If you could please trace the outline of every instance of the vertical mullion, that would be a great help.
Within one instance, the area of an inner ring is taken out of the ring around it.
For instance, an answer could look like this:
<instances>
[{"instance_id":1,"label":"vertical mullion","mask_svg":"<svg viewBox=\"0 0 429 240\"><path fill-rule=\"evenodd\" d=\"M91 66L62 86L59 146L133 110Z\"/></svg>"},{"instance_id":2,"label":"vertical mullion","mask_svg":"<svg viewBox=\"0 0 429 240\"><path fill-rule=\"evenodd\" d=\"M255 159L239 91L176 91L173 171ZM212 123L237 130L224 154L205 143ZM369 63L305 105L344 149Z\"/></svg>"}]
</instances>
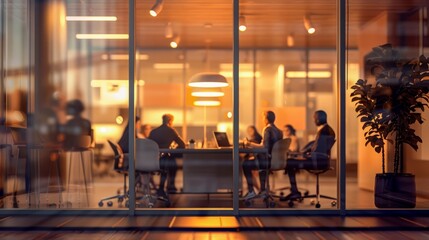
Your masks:
<instances>
[{"instance_id":1,"label":"vertical mullion","mask_svg":"<svg viewBox=\"0 0 429 240\"><path fill-rule=\"evenodd\" d=\"M134 96L135 64L135 0L129 0L129 37L128 41L129 47L128 57L129 61L129 74L129 117L128 121L129 127L129 166L129 205L129 215L135 215L135 166L134 162L135 156L135 111Z\"/></svg>"},{"instance_id":2,"label":"vertical mullion","mask_svg":"<svg viewBox=\"0 0 429 240\"><path fill-rule=\"evenodd\" d=\"M337 64L338 66L337 71L337 75L339 83L339 96L338 100L339 104L338 114L339 122L339 131L340 131L338 144L339 158L339 188L338 192L340 211L341 216L346 214L346 153L345 155L346 136L345 132L346 128L345 124L346 104L346 60L347 62L346 53L346 40L347 36L346 27L347 20L346 15L346 0L337 0Z\"/></svg>"},{"instance_id":3,"label":"vertical mullion","mask_svg":"<svg viewBox=\"0 0 429 240\"><path fill-rule=\"evenodd\" d=\"M236 217L239 213L239 197L238 193L239 189L239 139L239 31L238 27L239 23L239 0L233 0L233 147L234 145L233 152L233 213Z\"/></svg>"}]
</instances>

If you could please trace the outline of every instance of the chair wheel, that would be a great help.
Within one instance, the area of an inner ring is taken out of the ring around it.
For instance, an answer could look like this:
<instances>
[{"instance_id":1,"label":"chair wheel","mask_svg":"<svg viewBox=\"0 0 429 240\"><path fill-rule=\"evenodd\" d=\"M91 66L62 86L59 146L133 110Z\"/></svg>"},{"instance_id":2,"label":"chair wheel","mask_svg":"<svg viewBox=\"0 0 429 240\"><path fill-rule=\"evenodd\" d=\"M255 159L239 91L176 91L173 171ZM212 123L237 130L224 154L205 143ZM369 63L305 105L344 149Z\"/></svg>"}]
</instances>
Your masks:
<instances>
[{"instance_id":1,"label":"chair wheel","mask_svg":"<svg viewBox=\"0 0 429 240\"><path fill-rule=\"evenodd\" d=\"M293 207L294 205L294 203L291 199L288 203L289 208L290 207Z\"/></svg>"},{"instance_id":2,"label":"chair wheel","mask_svg":"<svg viewBox=\"0 0 429 240\"><path fill-rule=\"evenodd\" d=\"M119 204L120 203L124 201L124 198L123 197L119 197L118 200Z\"/></svg>"},{"instance_id":3,"label":"chair wheel","mask_svg":"<svg viewBox=\"0 0 429 240\"><path fill-rule=\"evenodd\" d=\"M315 206L316 208L320 208L321 206L320 202L319 204L318 202Z\"/></svg>"},{"instance_id":4,"label":"chair wheel","mask_svg":"<svg viewBox=\"0 0 429 240\"><path fill-rule=\"evenodd\" d=\"M334 207L338 204L337 203L334 199L331 203L331 206Z\"/></svg>"},{"instance_id":5,"label":"chair wheel","mask_svg":"<svg viewBox=\"0 0 429 240\"><path fill-rule=\"evenodd\" d=\"M108 207L112 207L113 206L113 202L112 201L108 201L107 204Z\"/></svg>"},{"instance_id":6,"label":"chair wheel","mask_svg":"<svg viewBox=\"0 0 429 240\"><path fill-rule=\"evenodd\" d=\"M98 204L99 207L103 207L104 204L101 200Z\"/></svg>"},{"instance_id":7,"label":"chair wheel","mask_svg":"<svg viewBox=\"0 0 429 240\"><path fill-rule=\"evenodd\" d=\"M280 193L280 196L284 196L284 192L282 190Z\"/></svg>"},{"instance_id":8,"label":"chair wheel","mask_svg":"<svg viewBox=\"0 0 429 240\"><path fill-rule=\"evenodd\" d=\"M315 199L311 199L310 203L311 205L315 205L316 203Z\"/></svg>"},{"instance_id":9,"label":"chair wheel","mask_svg":"<svg viewBox=\"0 0 429 240\"><path fill-rule=\"evenodd\" d=\"M304 194L304 196L308 196L309 195L309 191L305 191Z\"/></svg>"}]
</instances>

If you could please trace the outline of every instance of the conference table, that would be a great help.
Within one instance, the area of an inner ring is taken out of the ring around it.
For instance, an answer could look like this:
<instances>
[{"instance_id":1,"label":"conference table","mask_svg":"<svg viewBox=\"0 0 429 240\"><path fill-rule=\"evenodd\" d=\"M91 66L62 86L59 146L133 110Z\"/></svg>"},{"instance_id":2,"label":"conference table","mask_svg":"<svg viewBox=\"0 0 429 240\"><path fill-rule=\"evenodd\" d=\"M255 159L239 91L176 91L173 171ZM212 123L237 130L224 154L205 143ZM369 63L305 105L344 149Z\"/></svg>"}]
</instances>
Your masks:
<instances>
[{"instance_id":1,"label":"conference table","mask_svg":"<svg viewBox=\"0 0 429 240\"><path fill-rule=\"evenodd\" d=\"M217 193L228 193L232 192L233 186L233 148L209 148L199 149L201 148L191 149L187 148L185 149L160 149L160 153L171 154L178 154L183 155L183 193L202 193L206 194ZM239 148L239 154L262 154L267 152L267 150L263 148ZM239 166L241 173L241 162Z\"/></svg>"}]
</instances>

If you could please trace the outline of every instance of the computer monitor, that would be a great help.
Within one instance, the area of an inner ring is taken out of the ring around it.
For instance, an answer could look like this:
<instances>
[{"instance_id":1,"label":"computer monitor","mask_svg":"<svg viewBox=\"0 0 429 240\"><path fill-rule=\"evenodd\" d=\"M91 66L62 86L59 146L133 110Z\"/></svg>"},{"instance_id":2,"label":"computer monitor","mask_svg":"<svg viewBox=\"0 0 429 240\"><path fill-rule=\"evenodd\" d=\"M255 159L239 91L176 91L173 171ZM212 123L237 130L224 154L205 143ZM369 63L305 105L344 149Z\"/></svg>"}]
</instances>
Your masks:
<instances>
[{"instance_id":1,"label":"computer monitor","mask_svg":"<svg viewBox=\"0 0 429 240\"><path fill-rule=\"evenodd\" d=\"M214 131L216 132L213 132L216 143L218 148L225 148L232 147L232 146L229 141L226 132L220 132Z\"/></svg>"}]
</instances>

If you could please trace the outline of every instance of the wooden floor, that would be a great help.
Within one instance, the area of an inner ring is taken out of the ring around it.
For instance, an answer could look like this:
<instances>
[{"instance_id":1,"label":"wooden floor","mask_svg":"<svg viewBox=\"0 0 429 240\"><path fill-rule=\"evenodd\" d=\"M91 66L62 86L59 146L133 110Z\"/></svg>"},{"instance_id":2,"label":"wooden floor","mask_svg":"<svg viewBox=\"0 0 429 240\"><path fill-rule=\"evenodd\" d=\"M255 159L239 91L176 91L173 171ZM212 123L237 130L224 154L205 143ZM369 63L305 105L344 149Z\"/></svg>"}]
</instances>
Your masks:
<instances>
[{"instance_id":1,"label":"wooden floor","mask_svg":"<svg viewBox=\"0 0 429 240\"><path fill-rule=\"evenodd\" d=\"M18 232L0 232L0 239L7 240L53 239L72 240L78 239L127 240L141 239L144 240L214 240L262 240L260 239L281 240L290 239L303 240L348 239L370 240L381 239L391 240L408 239L429 239L429 232L425 231L334 231L283 231L231 232L191 232L171 231L167 232L159 231L131 231L127 232L109 231L57 231L53 232L41 231L34 231Z\"/></svg>"}]
</instances>

